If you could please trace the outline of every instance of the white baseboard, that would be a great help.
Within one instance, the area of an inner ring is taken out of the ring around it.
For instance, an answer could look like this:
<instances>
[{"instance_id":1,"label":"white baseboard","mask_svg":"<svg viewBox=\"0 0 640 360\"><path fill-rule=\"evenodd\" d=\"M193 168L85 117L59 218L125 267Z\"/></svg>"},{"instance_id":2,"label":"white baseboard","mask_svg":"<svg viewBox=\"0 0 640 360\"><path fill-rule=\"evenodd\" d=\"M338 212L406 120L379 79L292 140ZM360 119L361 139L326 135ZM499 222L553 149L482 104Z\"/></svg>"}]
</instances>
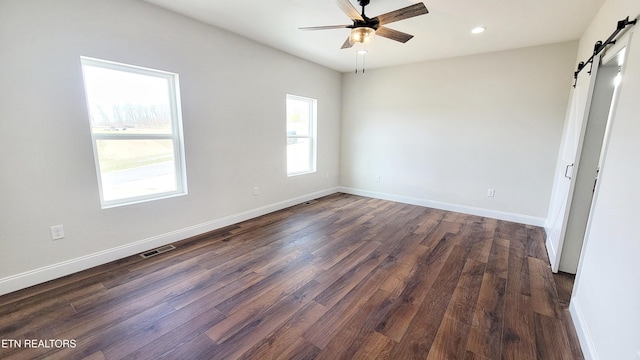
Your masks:
<instances>
[{"instance_id":1,"label":"white baseboard","mask_svg":"<svg viewBox=\"0 0 640 360\"><path fill-rule=\"evenodd\" d=\"M595 348L586 323L581 309L578 301L575 297L570 300L570 311L571 317L579 339L580 344L585 360L599 360L599 357Z\"/></svg>"},{"instance_id":2,"label":"white baseboard","mask_svg":"<svg viewBox=\"0 0 640 360\"><path fill-rule=\"evenodd\" d=\"M2 295L68 275L133 255L161 246L185 239L244 221L286 208L310 200L329 195L341 191L336 187L312 193L228 216L174 231L141 240L114 248L32 270L0 279L0 295Z\"/></svg>"},{"instance_id":3,"label":"white baseboard","mask_svg":"<svg viewBox=\"0 0 640 360\"><path fill-rule=\"evenodd\" d=\"M380 199L433 208L443 210L456 212L502 220L541 227L545 226L546 220L542 218L519 214L505 212L487 209L436 201L425 199L392 194L377 192L346 187L339 187L340 191L345 193Z\"/></svg>"}]
</instances>

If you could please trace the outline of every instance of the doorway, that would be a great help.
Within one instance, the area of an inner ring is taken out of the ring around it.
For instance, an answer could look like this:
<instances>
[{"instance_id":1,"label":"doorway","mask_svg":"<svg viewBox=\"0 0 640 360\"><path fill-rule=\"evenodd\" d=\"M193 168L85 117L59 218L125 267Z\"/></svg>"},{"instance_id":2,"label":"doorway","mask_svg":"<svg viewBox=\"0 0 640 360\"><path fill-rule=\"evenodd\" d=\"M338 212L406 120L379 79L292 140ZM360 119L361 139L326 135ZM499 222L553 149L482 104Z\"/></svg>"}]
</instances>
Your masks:
<instances>
[{"instance_id":1,"label":"doorway","mask_svg":"<svg viewBox=\"0 0 640 360\"><path fill-rule=\"evenodd\" d=\"M594 58L594 64L590 78L586 75L579 79L572 95L572 101L568 114L567 124L564 130L558 169L554 186L555 195L550 206L550 216L551 224L547 229L547 247L553 271L576 274L598 175L603 152L606 146L607 130L615 109L615 96L625 56L626 42L619 42L620 45L612 47L605 54Z\"/></svg>"}]
</instances>

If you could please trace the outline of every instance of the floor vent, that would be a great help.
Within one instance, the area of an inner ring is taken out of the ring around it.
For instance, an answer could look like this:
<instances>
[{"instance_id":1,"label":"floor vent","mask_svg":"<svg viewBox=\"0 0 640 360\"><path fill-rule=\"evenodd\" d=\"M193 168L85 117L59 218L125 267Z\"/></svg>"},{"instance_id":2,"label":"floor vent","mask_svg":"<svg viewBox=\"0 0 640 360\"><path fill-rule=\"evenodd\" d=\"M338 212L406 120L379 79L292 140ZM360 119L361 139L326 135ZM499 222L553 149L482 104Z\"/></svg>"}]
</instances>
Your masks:
<instances>
[{"instance_id":1,"label":"floor vent","mask_svg":"<svg viewBox=\"0 0 640 360\"><path fill-rule=\"evenodd\" d=\"M171 245L166 245L161 247L154 249L148 251L140 254L141 258L147 258L163 253L170 251L175 249L175 246Z\"/></svg>"},{"instance_id":2,"label":"floor vent","mask_svg":"<svg viewBox=\"0 0 640 360\"><path fill-rule=\"evenodd\" d=\"M312 200L304 202L305 205L309 205L317 203L317 200Z\"/></svg>"}]
</instances>

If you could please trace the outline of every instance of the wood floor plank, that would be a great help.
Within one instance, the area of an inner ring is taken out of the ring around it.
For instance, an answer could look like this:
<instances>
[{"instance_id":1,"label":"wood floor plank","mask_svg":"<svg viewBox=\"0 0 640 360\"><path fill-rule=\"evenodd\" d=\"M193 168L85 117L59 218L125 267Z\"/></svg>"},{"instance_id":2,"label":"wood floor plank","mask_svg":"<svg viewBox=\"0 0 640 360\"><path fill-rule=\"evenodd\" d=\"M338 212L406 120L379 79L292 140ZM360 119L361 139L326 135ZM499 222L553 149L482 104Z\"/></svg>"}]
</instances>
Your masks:
<instances>
[{"instance_id":1,"label":"wood floor plank","mask_svg":"<svg viewBox=\"0 0 640 360\"><path fill-rule=\"evenodd\" d=\"M463 357L466 350L466 345L471 326L468 324L458 321L453 317L446 314L439 328L432 345L429 350L426 360L439 360L460 359Z\"/></svg>"},{"instance_id":2,"label":"wood floor plank","mask_svg":"<svg viewBox=\"0 0 640 360\"><path fill-rule=\"evenodd\" d=\"M226 315L233 313L239 310L246 312L250 309L257 311L264 306L282 297L286 296L298 288L311 281L317 272L317 269L311 266L300 266L292 265L291 269L294 275L286 277L280 275L286 270L280 270L262 279L253 285L217 304L216 308Z\"/></svg>"},{"instance_id":3,"label":"wood floor plank","mask_svg":"<svg viewBox=\"0 0 640 360\"><path fill-rule=\"evenodd\" d=\"M530 276L531 292L531 306L534 311L551 317L561 318L560 307L558 301L558 297L557 290L549 264L543 260L529 256L528 261L530 274L536 274Z\"/></svg>"},{"instance_id":4,"label":"wood floor plank","mask_svg":"<svg viewBox=\"0 0 640 360\"><path fill-rule=\"evenodd\" d=\"M518 241L510 241L508 263L507 292L514 292L529 296L531 295L531 286L529 268L529 260L525 253L524 245Z\"/></svg>"},{"instance_id":5,"label":"wood floor plank","mask_svg":"<svg viewBox=\"0 0 640 360\"><path fill-rule=\"evenodd\" d=\"M222 321L225 317L212 304L208 304L203 302L200 302L171 313L161 318L153 319L151 323L146 324L140 321L135 325L139 330L129 334L126 338L122 339L107 347L102 347L102 351L107 358L116 359L123 358L132 353L143 354L147 357L150 352L160 352L164 353L168 350L161 344L156 343L154 347L147 347L147 352L141 352L140 349L160 338L168 339L167 335L172 337L174 341L180 336L184 342L191 340L194 336L196 331L204 331L203 325L198 326L199 322L203 321L208 325ZM128 325L127 328L130 329L134 326ZM182 332L176 331L179 328ZM131 349L137 349L132 352Z\"/></svg>"},{"instance_id":6,"label":"wood floor plank","mask_svg":"<svg viewBox=\"0 0 640 360\"><path fill-rule=\"evenodd\" d=\"M190 291L172 297L168 302L177 310L203 298L207 298L208 301L217 304L227 299L232 296L234 296L261 281L266 276L251 272L235 278L225 276L221 277L214 273L210 278L205 279L201 282L196 284Z\"/></svg>"},{"instance_id":7,"label":"wood floor plank","mask_svg":"<svg viewBox=\"0 0 640 360\"><path fill-rule=\"evenodd\" d=\"M211 359L218 352L218 345L205 334L202 333L185 344L180 344L172 351L159 358L160 359L174 360L175 359Z\"/></svg>"},{"instance_id":8,"label":"wood floor plank","mask_svg":"<svg viewBox=\"0 0 640 360\"><path fill-rule=\"evenodd\" d=\"M450 234L458 234L460 231L463 225L459 223L455 223L448 221L441 220L441 221L435 224L433 228L426 231L426 235L423 241L422 240L422 245L426 246L431 247L435 246L445 235ZM447 214L444 212L443 217Z\"/></svg>"},{"instance_id":9,"label":"wood floor plank","mask_svg":"<svg viewBox=\"0 0 640 360\"><path fill-rule=\"evenodd\" d=\"M279 360L301 360L314 359L317 357L321 350L314 345L308 342L303 338L298 338L293 344L282 353L272 359Z\"/></svg>"},{"instance_id":10,"label":"wood floor plank","mask_svg":"<svg viewBox=\"0 0 640 360\"><path fill-rule=\"evenodd\" d=\"M296 347L300 344L314 347L319 354L320 349L309 343L301 336L306 330L320 319L327 311L326 307L314 301L310 301L293 315L292 317L253 346L250 350L243 354L242 359L275 359L286 354L298 353L300 351Z\"/></svg>"},{"instance_id":11,"label":"wood floor plank","mask_svg":"<svg viewBox=\"0 0 640 360\"><path fill-rule=\"evenodd\" d=\"M400 342L410 326L429 290L437 278L449 255L452 251L456 243L447 237L443 237L439 241L432 249L417 259L415 270L407 282L405 287L395 302L395 305L380 322L376 328L380 332L396 342Z\"/></svg>"},{"instance_id":12,"label":"wood floor plank","mask_svg":"<svg viewBox=\"0 0 640 360\"><path fill-rule=\"evenodd\" d=\"M377 269L372 272L338 302L327 310L325 314L303 334L306 339L323 350L334 335L348 320L372 295L388 275L388 271L381 269Z\"/></svg>"},{"instance_id":13,"label":"wood floor plank","mask_svg":"<svg viewBox=\"0 0 640 360\"><path fill-rule=\"evenodd\" d=\"M441 223L443 219L447 212L441 210L426 208L425 211L424 216L418 218L415 222L416 226L413 232L416 234L420 234L427 235ZM452 229L445 232L457 232L457 230Z\"/></svg>"},{"instance_id":14,"label":"wood floor plank","mask_svg":"<svg viewBox=\"0 0 640 360\"><path fill-rule=\"evenodd\" d=\"M389 354L395 345L396 343L387 337L377 332L370 332L367 336L356 353L350 359L357 360L384 359L389 359Z\"/></svg>"},{"instance_id":15,"label":"wood floor plank","mask_svg":"<svg viewBox=\"0 0 640 360\"><path fill-rule=\"evenodd\" d=\"M35 296L41 294L47 297L59 296L100 282L104 279L108 279L113 277L117 277L128 271L127 267L137 262L143 260L138 256L132 256L63 277L59 278L54 281L50 281L8 294L0 296L0 317L23 307L28 307L40 301L40 297Z\"/></svg>"},{"instance_id":16,"label":"wood floor plank","mask_svg":"<svg viewBox=\"0 0 640 360\"><path fill-rule=\"evenodd\" d=\"M453 359L475 360L584 359L568 310L574 278L551 273L544 245L544 230L539 227L346 194L338 193L175 243L176 249L148 259L133 256L0 297L0 339L75 339L76 348L54 349L0 348L0 358L7 359L309 359Z\"/></svg>"},{"instance_id":17,"label":"wood floor plank","mask_svg":"<svg viewBox=\"0 0 640 360\"><path fill-rule=\"evenodd\" d=\"M553 279L556 286L558 297L558 303L563 306L568 307L570 303L573 286L575 279L575 275L561 272L553 274Z\"/></svg>"},{"instance_id":18,"label":"wood floor plank","mask_svg":"<svg viewBox=\"0 0 640 360\"><path fill-rule=\"evenodd\" d=\"M416 261L419 256L424 254L427 250L423 246L419 245L422 249L422 251L413 251L412 253L416 255L416 257L412 259L414 261L398 261L394 267L389 270L389 275L385 281L380 285L380 289L399 296L405 288L407 283L412 275L414 274L417 269Z\"/></svg>"},{"instance_id":19,"label":"wood floor plank","mask_svg":"<svg viewBox=\"0 0 640 360\"><path fill-rule=\"evenodd\" d=\"M82 359L84 360L105 360L106 358L102 351L99 351L84 358Z\"/></svg>"},{"instance_id":20,"label":"wood floor plank","mask_svg":"<svg viewBox=\"0 0 640 360\"><path fill-rule=\"evenodd\" d=\"M502 360L536 359L536 346L534 324L534 320L530 297L517 292L507 292L505 296L505 317L502 344Z\"/></svg>"},{"instance_id":21,"label":"wood floor plank","mask_svg":"<svg viewBox=\"0 0 640 360\"><path fill-rule=\"evenodd\" d=\"M539 359L560 360L567 359L571 359L573 355L565 332L565 328L560 319L533 312L537 355Z\"/></svg>"},{"instance_id":22,"label":"wood floor plank","mask_svg":"<svg viewBox=\"0 0 640 360\"><path fill-rule=\"evenodd\" d=\"M348 320L345 325L337 331L319 355L318 359L334 360L341 357L346 358L351 358L358 352L368 336L375 331L375 327L381 316L385 314L388 309L384 304L392 296L387 292L382 290L378 290L365 302L356 311Z\"/></svg>"},{"instance_id":23,"label":"wood floor plank","mask_svg":"<svg viewBox=\"0 0 640 360\"><path fill-rule=\"evenodd\" d=\"M461 246L455 245L447 258L445 263L431 287L433 291L436 291L449 294L453 294L454 291L459 281L467 259L468 250Z\"/></svg>"},{"instance_id":24,"label":"wood floor plank","mask_svg":"<svg viewBox=\"0 0 640 360\"><path fill-rule=\"evenodd\" d=\"M544 233L542 228L525 228L527 235L527 255L534 258L539 259L548 264L549 264L549 259L546 251L544 237Z\"/></svg>"},{"instance_id":25,"label":"wood floor plank","mask_svg":"<svg viewBox=\"0 0 640 360\"><path fill-rule=\"evenodd\" d=\"M451 298L451 294L445 294L433 291L428 293L412 320L405 334L391 352L390 359L425 359L428 355Z\"/></svg>"},{"instance_id":26,"label":"wood floor plank","mask_svg":"<svg viewBox=\"0 0 640 360\"><path fill-rule=\"evenodd\" d=\"M26 308L21 311L16 311L12 313L8 313L5 317L0 318L0 334L2 334L2 339L16 339L33 333L33 329L40 329L61 316L66 317L74 315L76 312L68 301L53 299L36 305L31 308ZM41 330L39 336L46 335Z\"/></svg>"},{"instance_id":27,"label":"wood floor plank","mask_svg":"<svg viewBox=\"0 0 640 360\"><path fill-rule=\"evenodd\" d=\"M317 283L312 281L301 288L270 306L260 313L253 314L252 318L244 319L220 337L217 325L213 327L205 332L212 340L219 339L216 353L209 359L233 359L237 358L260 342L262 338L266 337L273 331L279 327L311 300L312 297L307 295L308 292L314 292L313 288Z\"/></svg>"},{"instance_id":28,"label":"wood floor plank","mask_svg":"<svg viewBox=\"0 0 640 360\"><path fill-rule=\"evenodd\" d=\"M150 309L158 308L165 309L165 300L171 297L176 289L187 288L191 285L187 283L179 282L181 278L177 278L178 283L173 286L166 286L161 291L149 294L142 292L130 302L126 302L114 301L113 304L109 304L93 309L89 312L81 313L77 313L70 317L62 318L57 321L47 325L44 329L50 333L52 338L75 339L89 339L89 338L105 336L112 328L117 327L133 318L145 313ZM159 315L155 314L154 317L160 319ZM174 309L166 311L174 311Z\"/></svg>"},{"instance_id":29,"label":"wood floor plank","mask_svg":"<svg viewBox=\"0 0 640 360\"><path fill-rule=\"evenodd\" d=\"M488 261L487 266L486 272L505 279L508 277L509 253L510 242L507 240L496 238L492 244Z\"/></svg>"},{"instance_id":30,"label":"wood floor plank","mask_svg":"<svg viewBox=\"0 0 640 360\"><path fill-rule=\"evenodd\" d=\"M462 359L465 353L466 346L472 323L473 316L482 284L486 265L469 257L465 264L442 322L437 333L428 355L427 359Z\"/></svg>"},{"instance_id":31,"label":"wood floor plank","mask_svg":"<svg viewBox=\"0 0 640 360\"><path fill-rule=\"evenodd\" d=\"M159 359L169 354L174 351L179 347L189 343L205 331L221 321L226 317L216 309L207 308L207 301L199 301L191 305L195 307L201 307L206 309L197 316L182 324L168 331L148 342L143 344L139 343L132 347L128 348L120 347L126 351L130 351L127 355L121 358L126 360L143 359ZM163 331L156 333L159 335Z\"/></svg>"},{"instance_id":32,"label":"wood floor plank","mask_svg":"<svg viewBox=\"0 0 640 360\"><path fill-rule=\"evenodd\" d=\"M482 356L493 359L499 359L501 355L502 333L503 327L505 296L506 280L486 272L484 275L471 330L467 346L467 350Z\"/></svg>"},{"instance_id":33,"label":"wood floor plank","mask_svg":"<svg viewBox=\"0 0 640 360\"><path fill-rule=\"evenodd\" d=\"M125 341L130 337L136 335L140 332L144 331L143 329L156 323L156 321L172 313L173 309L167 303L162 303L158 305L127 319L99 332L89 332L85 335L64 337L76 339L78 344L76 348L68 348L60 350L53 350L47 354L47 359L60 360L70 359L88 356L98 351L103 351Z\"/></svg>"},{"instance_id":34,"label":"wood floor plank","mask_svg":"<svg viewBox=\"0 0 640 360\"><path fill-rule=\"evenodd\" d=\"M282 296L278 296L275 292L280 292L280 289L274 288L272 292L263 294L242 306L238 307L235 311L228 313L226 319L208 330L207 335L220 344L257 321L261 322L266 315L272 313L274 308L282 307L282 303L288 303L295 302L294 306L298 306L297 303L305 303L311 300L313 294L318 291L313 289L319 284L310 278L310 272L299 273L297 277L290 279L291 283L290 287L283 291Z\"/></svg>"},{"instance_id":35,"label":"wood floor plank","mask_svg":"<svg viewBox=\"0 0 640 360\"><path fill-rule=\"evenodd\" d=\"M371 253L361 261L350 268L344 275L332 282L328 287L315 297L315 301L328 307L331 306L339 301L356 286L381 263L384 261L385 257L376 250Z\"/></svg>"},{"instance_id":36,"label":"wood floor plank","mask_svg":"<svg viewBox=\"0 0 640 360\"><path fill-rule=\"evenodd\" d=\"M453 291L453 294L451 304L454 306L449 313L455 320L472 325L473 314L465 311L458 314L452 310L463 308L470 308L473 312L476 306L483 282L486 265L471 258L466 261L458 283Z\"/></svg>"},{"instance_id":37,"label":"wood floor plank","mask_svg":"<svg viewBox=\"0 0 640 360\"><path fill-rule=\"evenodd\" d=\"M496 222L495 235L499 238L503 239L507 239L511 241L518 241L528 245L529 241L529 230L524 226L516 223L500 220Z\"/></svg>"},{"instance_id":38,"label":"wood floor plank","mask_svg":"<svg viewBox=\"0 0 640 360\"><path fill-rule=\"evenodd\" d=\"M324 246L310 253L314 256L314 263L320 268L327 270L332 268L337 269L344 269L342 265L351 261L352 261L359 256L365 256L376 248L379 243L361 242L355 242L348 239L334 238ZM343 263L337 267L336 265L342 262Z\"/></svg>"},{"instance_id":39,"label":"wood floor plank","mask_svg":"<svg viewBox=\"0 0 640 360\"><path fill-rule=\"evenodd\" d=\"M476 260L485 264L489 262L489 257L490 257L494 239L491 232L482 231L474 234L461 234L465 239L465 244L470 248L469 253L469 258Z\"/></svg>"},{"instance_id":40,"label":"wood floor plank","mask_svg":"<svg viewBox=\"0 0 640 360\"><path fill-rule=\"evenodd\" d=\"M480 355L474 353L470 351L467 351L465 354L464 360L492 360Z\"/></svg>"},{"instance_id":41,"label":"wood floor plank","mask_svg":"<svg viewBox=\"0 0 640 360\"><path fill-rule=\"evenodd\" d=\"M144 278L149 281L152 277L147 276L156 273L173 266L179 266L187 262L198 263L199 265L202 259L207 259L216 256L215 251L217 247L218 239L211 239L208 241L201 241L202 244L190 242L184 245L180 245L173 250L147 259L149 261L137 261L126 267L126 271L118 276L113 276L101 279L101 284L108 289L134 281L138 279Z\"/></svg>"},{"instance_id":42,"label":"wood floor plank","mask_svg":"<svg viewBox=\"0 0 640 360\"><path fill-rule=\"evenodd\" d=\"M142 293L150 294L157 291L168 288L173 287L175 283L180 281L205 272L205 270L198 265L196 261L191 260L171 266L142 278L127 282L113 288L107 289L94 295L73 301L74 308L80 313L90 313L105 306L107 303L111 306L117 303L125 303L134 299Z\"/></svg>"}]
</instances>

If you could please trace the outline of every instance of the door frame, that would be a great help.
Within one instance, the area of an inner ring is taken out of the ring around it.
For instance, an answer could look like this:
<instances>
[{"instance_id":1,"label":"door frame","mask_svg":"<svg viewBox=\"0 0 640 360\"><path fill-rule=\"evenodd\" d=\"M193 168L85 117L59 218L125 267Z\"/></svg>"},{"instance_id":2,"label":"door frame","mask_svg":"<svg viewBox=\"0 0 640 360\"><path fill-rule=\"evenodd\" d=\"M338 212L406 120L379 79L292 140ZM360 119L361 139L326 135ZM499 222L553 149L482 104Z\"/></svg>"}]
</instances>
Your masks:
<instances>
[{"instance_id":1,"label":"door frame","mask_svg":"<svg viewBox=\"0 0 640 360\"><path fill-rule=\"evenodd\" d=\"M567 229L571 213L571 205L573 204L577 179L580 172L579 166L585 144L585 137L589 123L594 93L598 77L598 72L601 66L605 66L617 56L622 50L627 48L629 42L631 31L618 38L615 44L593 59L594 65L591 70L591 74L585 103L577 106L584 106L580 131L575 157L572 164L559 164L565 171L561 173L557 172L555 182L570 181L564 208L559 203L560 211L565 211L562 215L562 223L559 235L557 248L553 248L553 241L548 238L551 234L548 227L547 232L547 245L551 268L554 273L559 271L567 234ZM598 165L602 171L603 166L602 162L605 154L608 141L609 129L614 116L617 104L618 90L615 90L612 95L609 112L607 117L598 160ZM591 209L597 188L590 196L589 214L584 224L585 235L588 230L588 223L591 216ZM573 99L576 90L573 91L570 106L574 106ZM570 113L573 109L569 109L567 119L569 119ZM570 175L565 170L571 167ZM623 56L626 61L627 51ZM559 155L558 162L563 160ZM570 136L570 133L563 136ZM579 259L577 268L579 269Z\"/></svg>"}]
</instances>

